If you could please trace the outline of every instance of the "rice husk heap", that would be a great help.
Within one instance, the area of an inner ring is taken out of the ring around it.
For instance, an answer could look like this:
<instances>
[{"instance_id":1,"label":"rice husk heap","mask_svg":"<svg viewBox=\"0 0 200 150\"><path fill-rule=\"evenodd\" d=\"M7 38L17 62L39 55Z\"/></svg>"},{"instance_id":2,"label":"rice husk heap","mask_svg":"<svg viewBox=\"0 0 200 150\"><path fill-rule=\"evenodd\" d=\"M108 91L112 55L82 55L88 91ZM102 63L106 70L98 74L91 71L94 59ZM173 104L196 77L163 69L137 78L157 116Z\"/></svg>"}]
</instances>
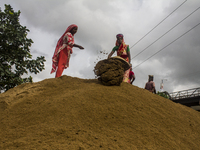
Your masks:
<instances>
[{"instance_id":1,"label":"rice husk heap","mask_svg":"<svg viewBox=\"0 0 200 150\"><path fill-rule=\"evenodd\" d=\"M104 85L110 86L113 85L119 85L121 84L123 80L123 76L125 71L130 68L129 63L128 63L122 58L117 56L109 59L105 59L98 62L94 68L94 72L99 81Z\"/></svg>"},{"instance_id":2,"label":"rice husk heap","mask_svg":"<svg viewBox=\"0 0 200 150\"><path fill-rule=\"evenodd\" d=\"M200 113L188 107L176 103L130 84L122 82L120 86L104 86L96 79L80 79L64 75L58 78L46 79L40 82L23 84L11 89L4 93L0 94L0 149L3 150L80 150L162 150L200 150Z\"/></svg>"}]
</instances>

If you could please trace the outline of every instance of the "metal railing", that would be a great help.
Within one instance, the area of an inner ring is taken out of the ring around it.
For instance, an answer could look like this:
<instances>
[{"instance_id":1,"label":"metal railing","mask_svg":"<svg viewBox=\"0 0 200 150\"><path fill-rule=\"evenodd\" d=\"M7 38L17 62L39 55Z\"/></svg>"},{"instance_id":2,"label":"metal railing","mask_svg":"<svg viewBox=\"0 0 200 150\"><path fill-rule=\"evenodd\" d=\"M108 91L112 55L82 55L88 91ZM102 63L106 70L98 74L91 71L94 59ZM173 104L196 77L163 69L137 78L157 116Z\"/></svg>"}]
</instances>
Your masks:
<instances>
[{"instance_id":1,"label":"metal railing","mask_svg":"<svg viewBox=\"0 0 200 150\"><path fill-rule=\"evenodd\" d=\"M175 92L169 93L170 97L171 100L175 100L188 98L199 97L200 95L200 87L198 88L191 89Z\"/></svg>"}]
</instances>

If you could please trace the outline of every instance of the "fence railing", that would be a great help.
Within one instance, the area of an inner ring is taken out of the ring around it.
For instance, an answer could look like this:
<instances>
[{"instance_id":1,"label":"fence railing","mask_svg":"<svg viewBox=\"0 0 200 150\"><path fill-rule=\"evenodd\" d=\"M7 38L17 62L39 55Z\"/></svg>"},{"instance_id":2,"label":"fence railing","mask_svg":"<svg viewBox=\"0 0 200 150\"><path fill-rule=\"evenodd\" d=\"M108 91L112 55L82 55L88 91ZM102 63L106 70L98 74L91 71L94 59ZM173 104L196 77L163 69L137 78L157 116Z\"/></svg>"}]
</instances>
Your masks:
<instances>
[{"instance_id":1,"label":"fence railing","mask_svg":"<svg viewBox=\"0 0 200 150\"><path fill-rule=\"evenodd\" d=\"M175 100L189 98L196 97L200 96L200 87L198 88L191 89L175 92L169 93L170 97L171 100Z\"/></svg>"}]
</instances>

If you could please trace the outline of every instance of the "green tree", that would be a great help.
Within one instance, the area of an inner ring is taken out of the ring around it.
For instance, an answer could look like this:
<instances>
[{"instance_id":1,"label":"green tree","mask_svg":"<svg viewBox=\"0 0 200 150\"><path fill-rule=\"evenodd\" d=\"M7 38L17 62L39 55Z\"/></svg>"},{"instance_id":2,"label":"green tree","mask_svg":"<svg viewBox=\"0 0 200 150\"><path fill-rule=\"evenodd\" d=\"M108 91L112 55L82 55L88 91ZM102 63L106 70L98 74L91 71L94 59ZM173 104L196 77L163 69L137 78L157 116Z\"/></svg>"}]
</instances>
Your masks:
<instances>
[{"instance_id":1,"label":"green tree","mask_svg":"<svg viewBox=\"0 0 200 150\"><path fill-rule=\"evenodd\" d=\"M168 92L164 91L165 92L159 92L158 90L157 95L158 95L168 99L170 99L170 96Z\"/></svg>"},{"instance_id":2,"label":"green tree","mask_svg":"<svg viewBox=\"0 0 200 150\"><path fill-rule=\"evenodd\" d=\"M3 91L7 91L7 90L23 83L30 82L32 82L32 77L30 76L27 78L22 78L22 75L27 74L28 74L28 72L37 74L38 73L44 69L44 62L46 61L44 56L38 57L34 60L33 58L32 60L32 56L30 53L30 48L29 48L33 42L32 40L27 38L27 33L30 31L24 26L20 25L19 21L20 11L16 12L14 12L13 8L9 5L5 4L5 8L4 12L0 10L0 92Z\"/></svg>"}]
</instances>

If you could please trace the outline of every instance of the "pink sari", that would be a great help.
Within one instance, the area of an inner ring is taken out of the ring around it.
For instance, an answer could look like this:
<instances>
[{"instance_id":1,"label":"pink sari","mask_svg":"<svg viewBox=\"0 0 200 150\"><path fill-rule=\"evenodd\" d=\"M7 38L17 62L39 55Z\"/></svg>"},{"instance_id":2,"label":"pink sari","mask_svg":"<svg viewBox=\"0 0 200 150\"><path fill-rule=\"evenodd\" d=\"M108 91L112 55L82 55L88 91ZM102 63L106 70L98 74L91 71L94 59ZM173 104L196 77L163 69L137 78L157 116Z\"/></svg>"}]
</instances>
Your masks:
<instances>
[{"instance_id":1,"label":"pink sari","mask_svg":"<svg viewBox=\"0 0 200 150\"><path fill-rule=\"evenodd\" d=\"M74 38L72 34L69 32L75 27L77 27L77 25L73 24L69 26L64 33L60 38L57 43L54 54L52 58L52 68L51 73L53 73L57 70L58 66L59 56L60 52L67 49L67 50L71 52L69 53L68 54L67 58L64 58L68 60L63 60L61 61L66 61L65 69L69 66L69 62L70 54L73 54L72 53L72 49L74 42ZM70 39L68 39L68 43L66 44L67 43L63 43L65 35L66 36Z\"/></svg>"}]
</instances>

